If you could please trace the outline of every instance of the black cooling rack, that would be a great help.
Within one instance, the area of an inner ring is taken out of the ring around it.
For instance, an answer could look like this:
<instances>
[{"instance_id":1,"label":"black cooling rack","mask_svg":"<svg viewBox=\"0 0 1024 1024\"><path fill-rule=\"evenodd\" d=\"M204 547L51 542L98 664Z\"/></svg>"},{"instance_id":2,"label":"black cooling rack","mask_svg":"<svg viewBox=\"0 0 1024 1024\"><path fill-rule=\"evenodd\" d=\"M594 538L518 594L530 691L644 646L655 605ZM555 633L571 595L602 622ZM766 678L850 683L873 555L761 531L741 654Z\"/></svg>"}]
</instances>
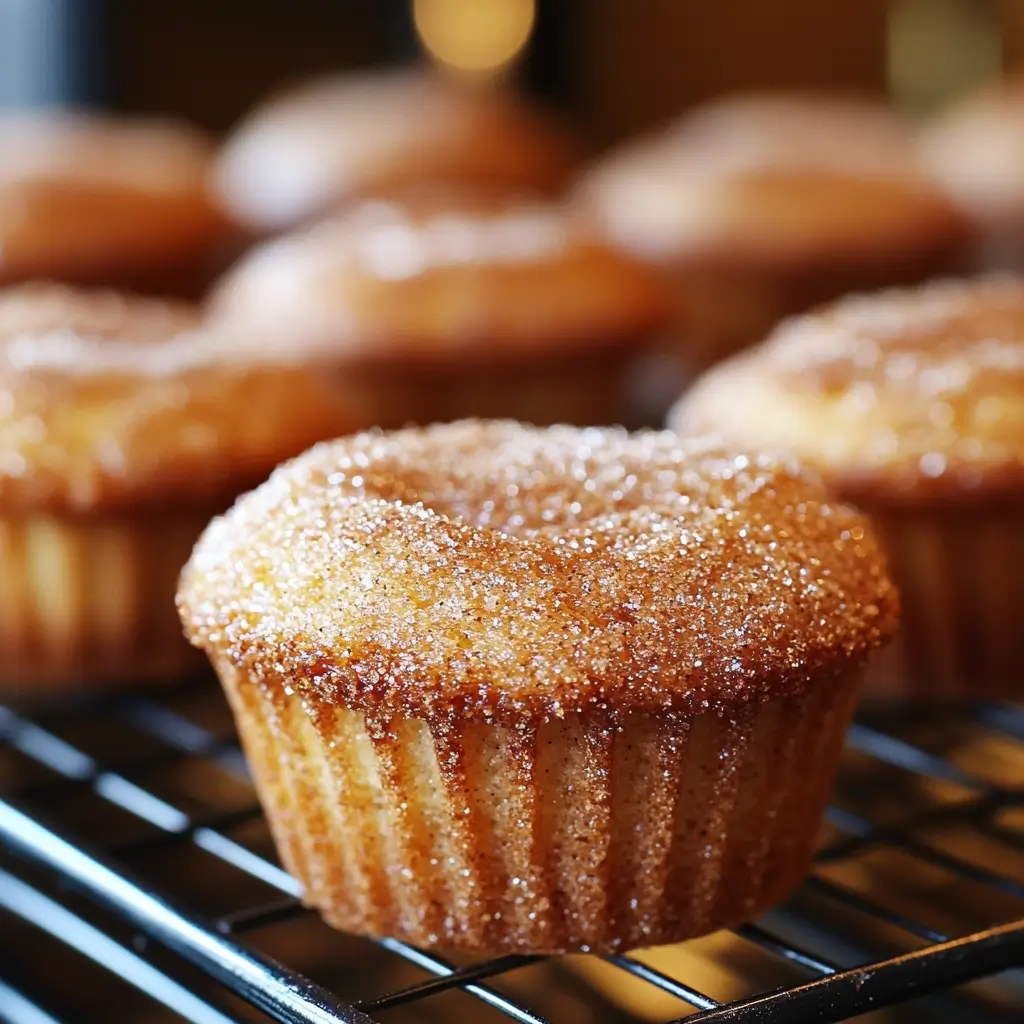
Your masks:
<instances>
[{"instance_id":1,"label":"black cooling rack","mask_svg":"<svg viewBox=\"0 0 1024 1024\"><path fill-rule=\"evenodd\" d=\"M983 703L954 713L891 712L862 717L849 733L844 765L814 872L790 903L756 923L666 952L565 959L517 956L460 963L395 941L357 939L331 931L301 905L296 883L278 866L216 683L203 679L175 689L93 699L27 714L0 707L0 1015L0 1019L25 1024L88 1020L353 1022L403 1020L625 1021L780 1022L836 1021L915 1000L886 1021L1020 1021L1024 1013L1024 709Z\"/></svg>"}]
</instances>

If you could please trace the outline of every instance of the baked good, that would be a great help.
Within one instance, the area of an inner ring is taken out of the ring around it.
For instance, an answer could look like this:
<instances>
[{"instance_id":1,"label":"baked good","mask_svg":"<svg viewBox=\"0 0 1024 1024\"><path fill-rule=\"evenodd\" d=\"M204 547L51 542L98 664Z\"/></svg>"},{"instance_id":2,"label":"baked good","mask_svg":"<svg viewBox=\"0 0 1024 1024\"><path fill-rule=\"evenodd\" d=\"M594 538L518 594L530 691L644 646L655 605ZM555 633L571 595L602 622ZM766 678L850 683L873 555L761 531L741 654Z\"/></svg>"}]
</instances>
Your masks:
<instances>
[{"instance_id":1,"label":"baked good","mask_svg":"<svg viewBox=\"0 0 1024 1024\"><path fill-rule=\"evenodd\" d=\"M298 234L281 237L251 251L212 292L207 303L211 323L289 358L318 361L332 367L348 406L363 427L392 427L474 416L508 416L533 422L613 423L625 418L629 372L653 341L669 310L662 285L647 267L586 234L560 206L517 198L428 190L391 201L371 201Z\"/></svg>"},{"instance_id":2,"label":"baked good","mask_svg":"<svg viewBox=\"0 0 1024 1024\"><path fill-rule=\"evenodd\" d=\"M888 109L865 100L780 94L757 94L717 100L688 114L659 135L633 143L599 161L583 179L578 190L578 207L618 244L662 269L674 290L684 317L675 335L687 377L744 346L758 341L783 317L849 291L923 279L950 268L962 255L967 226L943 191L918 164L909 130Z\"/></svg>"},{"instance_id":3,"label":"baked good","mask_svg":"<svg viewBox=\"0 0 1024 1024\"><path fill-rule=\"evenodd\" d=\"M887 542L892 572L903 594L904 622L900 643L890 649L892 658L875 677L876 693L930 696L991 696L1019 694L1024 673L1024 644L1019 627L1024 608L1024 283L1014 278L936 282L920 288L852 298L785 324L763 345L708 373L670 415L670 425L685 433L718 432L731 441L787 450L817 465L842 496L871 514Z\"/></svg>"},{"instance_id":4,"label":"baked good","mask_svg":"<svg viewBox=\"0 0 1024 1024\"><path fill-rule=\"evenodd\" d=\"M229 347L199 330L198 311L188 305L36 283L0 292L0 619L0 686L31 691L42 687L171 677L195 666L194 654L181 636L173 601L179 571L209 517L227 508L238 493L265 477L277 462L348 427L324 379L296 368L261 364L250 355L236 360Z\"/></svg>"},{"instance_id":5,"label":"baked good","mask_svg":"<svg viewBox=\"0 0 1024 1024\"><path fill-rule=\"evenodd\" d=\"M867 653L891 635L897 600L868 524L788 461L680 441L671 435L472 421L387 434L369 433L317 447L286 466L207 529L183 575L178 602L188 636L208 653L227 692L283 862L303 882L306 901L339 928L428 945L493 951L614 950L676 941L744 919L787 896L805 872Z\"/></svg>"},{"instance_id":6,"label":"baked good","mask_svg":"<svg viewBox=\"0 0 1024 1024\"><path fill-rule=\"evenodd\" d=\"M196 129L182 123L60 112L0 116L0 285L44 278L82 285L122 287L157 293L195 293L210 272L216 249L225 240L226 222L217 210L206 186L213 152L211 142Z\"/></svg>"},{"instance_id":7,"label":"baked good","mask_svg":"<svg viewBox=\"0 0 1024 1024\"><path fill-rule=\"evenodd\" d=\"M1024 75L1019 75L971 94L942 113L926 126L920 136L920 147L926 165L946 187L974 226L979 243L975 257L984 269L1024 269Z\"/></svg>"},{"instance_id":8,"label":"baked good","mask_svg":"<svg viewBox=\"0 0 1024 1024\"><path fill-rule=\"evenodd\" d=\"M492 88L474 88L418 69L329 76L275 96L249 114L226 141L216 166L215 183L223 205L241 225L256 233L287 230L354 199L391 194L393 190L424 183L522 189L544 193L560 190L575 168L577 147L562 127L526 101Z\"/></svg>"}]
</instances>

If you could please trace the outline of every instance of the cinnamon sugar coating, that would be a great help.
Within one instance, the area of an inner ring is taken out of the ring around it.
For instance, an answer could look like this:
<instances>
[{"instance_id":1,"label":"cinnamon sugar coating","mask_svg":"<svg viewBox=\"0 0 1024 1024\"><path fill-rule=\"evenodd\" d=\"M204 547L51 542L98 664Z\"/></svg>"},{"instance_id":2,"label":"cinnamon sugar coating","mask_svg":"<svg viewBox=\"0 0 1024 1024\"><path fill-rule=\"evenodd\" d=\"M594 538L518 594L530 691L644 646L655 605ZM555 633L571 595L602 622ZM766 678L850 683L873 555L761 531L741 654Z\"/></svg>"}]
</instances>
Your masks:
<instances>
[{"instance_id":1,"label":"cinnamon sugar coating","mask_svg":"<svg viewBox=\"0 0 1024 1024\"><path fill-rule=\"evenodd\" d=\"M870 526L790 462L656 433L631 435L615 430L533 429L506 422L466 422L420 430L365 434L316 448L283 467L208 529L183 574L178 605L192 642L256 679L279 679L319 700L360 711L379 727L393 715L444 718L558 717L575 710L720 710L798 693L808 684L851 668L894 632L898 603Z\"/></svg>"},{"instance_id":2,"label":"cinnamon sugar coating","mask_svg":"<svg viewBox=\"0 0 1024 1024\"><path fill-rule=\"evenodd\" d=\"M364 363L402 361L433 362L455 358L474 365L528 358L557 359L567 353L643 343L667 317L667 296L647 267L595 239L559 205L485 192L458 193L436 189L408 191L400 199L368 202L304 232L283 237L252 250L224 279L208 300L212 322L287 354L296 350Z\"/></svg>"},{"instance_id":3,"label":"cinnamon sugar coating","mask_svg":"<svg viewBox=\"0 0 1024 1024\"><path fill-rule=\"evenodd\" d=\"M250 360L225 340L201 330L198 312L192 306L101 291L82 291L50 284L33 284L0 292L0 502L8 511L18 508L87 511L130 503L189 504L228 499L265 476L276 463L320 439L344 432L349 423L322 374Z\"/></svg>"},{"instance_id":4,"label":"cinnamon sugar coating","mask_svg":"<svg viewBox=\"0 0 1024 1024\"><path fill-rule=\"evenodd\" d=\"M708 373L670 414L670 426L684 433L716 432L738 444L754 443L790 451L819 465L853 499L868 495L901 500L925 499L935 494L1019 500L1024 486L1024 281L1008 276L937 282L918 288L848 298L814 313L783 323L763 345Z\"/></svg>"}]
</instances>

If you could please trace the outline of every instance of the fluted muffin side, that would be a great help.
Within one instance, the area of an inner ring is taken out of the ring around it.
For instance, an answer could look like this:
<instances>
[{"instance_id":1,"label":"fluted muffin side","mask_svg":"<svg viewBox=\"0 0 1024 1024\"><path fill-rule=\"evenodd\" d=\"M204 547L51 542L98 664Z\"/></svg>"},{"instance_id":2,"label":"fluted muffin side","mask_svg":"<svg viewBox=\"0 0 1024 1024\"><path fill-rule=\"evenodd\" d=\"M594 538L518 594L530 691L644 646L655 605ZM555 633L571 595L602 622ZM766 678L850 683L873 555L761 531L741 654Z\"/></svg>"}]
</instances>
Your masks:
<instances>
[{"instance_id":1,"label":"fluted muffin side","mask_svg":"<svg viewBox=\"0 0 1024 1024\"><path fill-rule=\"evenodd\" d=\"M731 715L627 714L616 719L596 711L511 725L395 717L381 733L359 713L290 692L286 679L256 679L225 658L215 663L231 704L283 862L304 887L304 901L349 933L392 936L419 945L496 951L608 951L680 941L751 917L789 895L805 874L857 691L860 672L822 681L803 694L744 708Z\"/></svg>"},{"instance_id":2,"label":"fluted muffin side","mask_svg":"<svg viewBox=\"0 0 1024 1024\"><path fill-rule=\"evenodd\" d=\"M184 640L173 602L177 576L214 508L145 518L128 514L104 516L34 515L0 518L0 686L6 689L70 686L81 684L143 682L158 678L174 679L200 668L202 661Z\"/></svg>"},{"instance_id":3,"label":"fluted muffin side","mask_svg":"<svg viewBox=\"0 0 1024 1024\"><path fill-rule=\"evenodd\" d=\"M872 698L1012 699L1020 692L1022 642L1018 626L1024 619L1024 536L1019 509L1006 506L969 505L963 508L865 506L887 546L891 571L901 590L904 611L901 629L894 642L870 666L864 691Z\"/></svg>"}]
</instances>

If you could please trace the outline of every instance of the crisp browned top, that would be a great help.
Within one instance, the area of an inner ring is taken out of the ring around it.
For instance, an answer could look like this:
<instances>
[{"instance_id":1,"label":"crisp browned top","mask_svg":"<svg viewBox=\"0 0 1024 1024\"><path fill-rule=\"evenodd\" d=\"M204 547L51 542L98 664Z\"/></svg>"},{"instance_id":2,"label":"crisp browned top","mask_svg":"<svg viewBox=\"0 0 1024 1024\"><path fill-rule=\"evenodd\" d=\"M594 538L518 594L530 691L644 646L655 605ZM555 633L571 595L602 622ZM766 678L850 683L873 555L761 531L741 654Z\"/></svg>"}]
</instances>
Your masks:
<instances>
[{"instance_id":1,"label":"crisp browned top","mask_svg":"<svg viewBox=\"0 0 1024 1024\"><path fill-rule=\"evenodd\" d=\"M286 466L207 529L183 575L178 601L188 635L206 651L244 663L254 674L314 688L327 699L385 717L389 714L558 715L576 708L725 708L794 691L852 663L893 634L898 604L874 536L863 518L833 501L820 485L786 461L681 440L668 433L632 435L612 429L530 428L507 422L466 422L420 430L365 434L316 448Z\"/></svg>"},{"instance_id":2,"label":"crisp browned top","mask_svg":"<svg viewBox=\"0 0 1024 1024\"><path fill-rule=\"evenodd\" d=\"M488 88L470 88L423 71L402 70L327 77L282 94L256 109L236 130L224 146L216 172L217 189L225 205L242 224L259 231L289 228L355 196L384 193L412 182L485 183L553 192L563 185L576 164L576 144L542 112L508 94Z\"/></svg>"},{"instance_id":3,"label":"crisp browned top","mask_svg":"<svg viewBox=\"0 0 1024 1024\"><path fill-rule=\"evenodd\" d=\"M541 356L559 358L566 352L642 341L664 322L668 309L663 287L647 266L595 239L559 205L501 195L430 190L387 201L370 201L304 232L276 239L252 250L210 295L209 310L213 322L286 355L297 352L342 360L449 359L487 361Z\"/></svg>"},{"instance_id":4,"label":"crisp browned top","mask_svg":"<svg viewBox=\"0 0 1024 1024\"><path fill-rule=\"evenodd\" d=\"M790 450L820 466L854 496L870 490L910 499L941 495L1024 496L1024 282L1011 276L936 283L923 287L848 298L820 311L783 323L765 344L710 372L680 403L669 424L686 432L718 431L736 443L758 443Z\"/></svg>"},{"instance_id":5,"label":"crisp browned top","mask_svg":"<svg viewBox=\"0 0 1024 1024\"><path fill-rule=\"evenodd\" d=\"M654 261L735 259L774 263L856 258L866 253L893 256L903 252L951 246L963 240L967 230L961 216L919 163L907 127L882 105L842 98L757 94L718 101L694 110L660 134L630 144L599 161L581 181L576 200L619 244Z\"/></svg>"},{"instance_id":6,"label":"crisp browned top","mask_svg":"<svg viewBox=\"0 0 1024 1024\"><path fill-rule=\"evenodd\" d=\"M87 276L111 264L126 270L201 250L224 229L207 190L207 180L212 154L211 142L197 130L178 123L105 117L74 112L0 116L0 282L48 276Z\"/></svg>"},{"instance_id":7,"label":"crisp browned top","mask_svg":"<svg viewBox=\"0 0 1024 1024\"><path fill-rule=\"evenodd\" d=\"M323 375L244 359L226 341L200 330L197 311L189 306L101 291L84 291L38 283L0 292L0 506L8 513L19 508L57 508L84 511L128 503L229 501L240 489L263 479L276 463L320 440L351 429L343 410L337 408Z\"/></svg>"}]
</instances>

